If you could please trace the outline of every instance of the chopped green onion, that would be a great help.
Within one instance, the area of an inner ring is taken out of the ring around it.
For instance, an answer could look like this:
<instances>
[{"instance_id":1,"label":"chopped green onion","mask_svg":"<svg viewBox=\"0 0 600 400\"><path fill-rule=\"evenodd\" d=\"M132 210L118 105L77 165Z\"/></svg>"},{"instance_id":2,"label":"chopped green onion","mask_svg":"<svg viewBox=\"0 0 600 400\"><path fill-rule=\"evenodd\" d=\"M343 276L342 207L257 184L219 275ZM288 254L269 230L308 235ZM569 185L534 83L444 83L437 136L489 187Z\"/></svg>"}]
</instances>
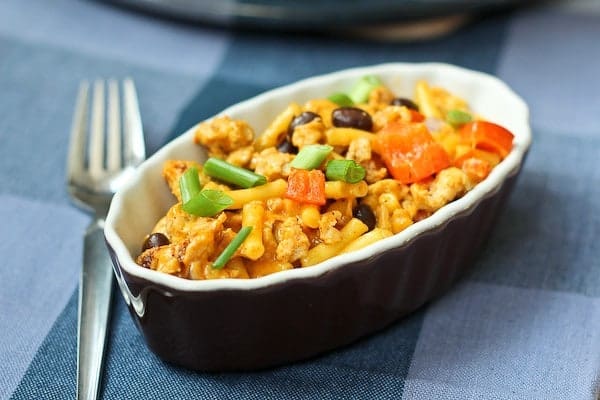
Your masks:
<instances>
[{"instance_id":1,"label":"chopped green onion","mask_svg":"<svg viewBox=\"0 0 600 400\"><path fill-rule=\"evenodd\" d=\"M352 106L355 104L354 103L350 97L344 93L339 92L333 94L328 97L328 100L332 101L334 103L340 106Z\"/></svg>"},{"instance_id":2,"label":"chopped green onion","mask_svg":"<svg viewBox=\"0 0 600 400\"><path fill-rule=\"evenodd\" d=\"M309 170L314 169L320 166L327 156L333 151L333 147L329 145L311 144L313 145L308 145L302 148L290 164L293 168Z\"/></svg>"},{"instance_id":3,"label":"chopped green onion","mask_svg":"<svg viewBox=\"0 0 600 400\"><path fill-rule=\"evenodd\" d=\"M193 197L182 203L182 207L185 212L202 217L210 217L214 216L228 207L234 202L232 198L223 192L218 190L204 189L198 193Z\"/></svg>"},{"instance_id":4,"label":"chopped green onion","mask_svg":"<svg viewBox=\"0 0 600 400\"><path fill-rule=\"evenodd\" d=\"M251 232L253 228L252 226L246 226L241 228L237 235L233 239L226 247L222 252L215 260L212 264L212 268L216 269L220 269L224 267L227 262L231 259L235 252L241 245L245 240Z\"/></svg>"},{"instance_id":5,"label":"chopped green onion","mask_svg":"<svg viewBox=\"0 0 600 400\"><path fill-rule=\"evenodd\" d=\"M326 170L326 176L328 180L332 180L343 181L349 183L356 183L364 179L366 172L364 168L353 160L331 160L327 163Z\"/></svg>"},{"instance_id":6,"label":"chopped green onion","mask_svg":"<svg viewBox=\"0 0 600 400\"><path fill-rule=\"evenodd\" d=\"M244 188L248 188L265 184L267 181L265 177L247 169L239 167L222 160L215 158L209 158L204 165L204 173L209 176L234 185Z\"/></svg>"},{"instance_id":7,"label":"chopped green onion","mask_svg":"<svg viewBox=\"0 0 600 400\"><path fill-rule=\"evenodd\" d=\"M205 217L211 217L223 210L233 203L233 199L222 191L214 190L201 190L197 167L189 167L182 175L179 180L179 184L182 201L182 207L185 212L195 215Z\"/></svg>"},{"instance_id":8,"label":"chopped green onion","mask_svg":"<svg viewBox=\"0 0 600 400\"><path fill-rule=\"evenodd\" d=\"M182 200L182 204L187 202L198 194L201 190L198 173L198 169L195 167L190 167L182 175L179 180L179 184Z\"/></svg>"},{"instance_id":9,"label":"chopped green onion","mask_svg":"<svg viewBox=\"0 0 600 400\"><path fill-rule=\"evenodd\" d=\"M454 125L462 125L471 121L472 120L472 116L468 113L460 110L454 109L448 111L446 117L446 121L451 124Z\"/></svg>"},{"instance_id":10,"label":"chopped green onion","mask_svg":"<svg viewBox=\"0 0 600 400\"><path fill-rule=\"evenodd\" d=\"M382 85L382 83L378 77L371 75L366 75L356 82L350 91L348 97L356 104L364 103L368 100L370 92L377 87Z\"/></svg>"}]
</instances>

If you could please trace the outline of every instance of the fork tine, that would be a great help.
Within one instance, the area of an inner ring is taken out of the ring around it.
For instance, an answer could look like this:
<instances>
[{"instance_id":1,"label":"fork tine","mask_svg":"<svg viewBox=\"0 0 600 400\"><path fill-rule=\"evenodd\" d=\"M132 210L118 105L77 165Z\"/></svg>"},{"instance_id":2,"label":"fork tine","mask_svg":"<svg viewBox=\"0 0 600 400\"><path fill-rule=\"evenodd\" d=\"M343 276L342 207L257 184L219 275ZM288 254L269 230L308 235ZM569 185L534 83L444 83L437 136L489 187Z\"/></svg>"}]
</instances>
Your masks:
<instances>
[{"instance_id":1,"label":"fork tine","mask_svg":"<svg viewBox=\"0 0 600 400\"><path fill-rule=\"evenodd\" d=\"M79 171L83 169L85 161L86 131L86 126L88 102L89 83L85 80L80 83L71 130L67 168L68 181L71 181Z\"/></svg>"},{"instance_id":2,"label":"fork tine","mask_svg":"<svg viewBox=\"0 0 600 400\"><path fill-rule=\"evenodd\" d=\"M89 163L89 173L93 176L99 177L102 174L104 161L104 127L105 115L104 110L105 108L104 83L101 79L94 82L94 90L92 104L92 110L90 130Z\"/></svg>"},{"instance_id":3,"label":"fork tine","mask_svg":"<svg viewBox=\"0 0 600 400\"><path fill-rule=\"evenodd\" d=\"M119 170L121 166L121 131L119 91L118 85L115 80L110 80L108 84L108 118L107 157L107 170L110 172L114 172Z\"/></svg>"},{"instance_id":4,"label":"fork tine","mask_svg":"<svg viewBox=\"0 0 600 400\"><path fill-rule=\"evenodd\" d=\"M127 166L136 166L142 162L145 158L145 148L142 124L140 114L137 96L135 86L131 79L128 78L123 81L124 99L124 125L124 164Z\"/></svg>"}]
</instances>

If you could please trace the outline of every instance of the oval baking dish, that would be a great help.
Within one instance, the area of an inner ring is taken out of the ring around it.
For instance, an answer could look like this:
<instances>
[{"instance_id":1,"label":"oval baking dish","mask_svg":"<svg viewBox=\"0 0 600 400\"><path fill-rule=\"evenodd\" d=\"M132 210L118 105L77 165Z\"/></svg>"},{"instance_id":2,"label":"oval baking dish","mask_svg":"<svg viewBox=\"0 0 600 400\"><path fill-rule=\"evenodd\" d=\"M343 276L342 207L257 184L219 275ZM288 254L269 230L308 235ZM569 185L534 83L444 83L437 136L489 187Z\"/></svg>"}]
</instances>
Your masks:
<instances>
[{"instance_id":1,"label":"oval baking dish","mask_svg":"<svg viewBox=\"0 0 600 400\"><path fill-rule=\"evenodd\" d=\"M262 368L303 359L346 344L383 328L443 293L468 269L502 209L520 171L531 141L527 106L514 92L498 79L489 75L449 65L435 63L413 64L394 63L351 69L311 78L267 92L224 110L221 114L245 120L260 133L285 104L326 96L366 75L376 75L397 94L410 95L417 80L424 79L434 85L440 85L468 101L475 112L509 129L514 135L513 150L486 178L465 195L397 234L359 250L334 257L314 266L289 270L253 279L188 280L140 267L134 261L144 237L175 200L160 177L163 162L170 159L206 160L206 153L200 146L192 146L193 128L172 141L141 165L130 182L114 197L105 225L105 235L119 286L133 318L152 351L165 360L188 368L207 371L246 370Z\"/></svg>"}]
</instances>

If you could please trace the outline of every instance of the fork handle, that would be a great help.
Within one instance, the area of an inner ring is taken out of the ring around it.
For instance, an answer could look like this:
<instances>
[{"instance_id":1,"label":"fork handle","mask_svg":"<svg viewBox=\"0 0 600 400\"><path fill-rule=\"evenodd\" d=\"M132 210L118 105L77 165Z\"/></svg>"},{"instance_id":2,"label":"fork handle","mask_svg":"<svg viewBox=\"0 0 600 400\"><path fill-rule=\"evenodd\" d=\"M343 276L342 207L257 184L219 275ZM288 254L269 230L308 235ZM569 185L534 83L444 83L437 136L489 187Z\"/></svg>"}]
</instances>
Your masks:
<instances>
[{"instance_id":1,"label":"fork handle","mask_svg":"<svg viewBox=\"0 0 600 400\"><path fill-rule=\"evenodd\" d=\"M103 219L95 219L86 230L84 242L83 264L80 278L78 316L78 332L77 393L77 399L97 399L99 392L110 307L113 275L110 258L104 242L103 229L104 223Z\"/></svg>"}]
</instances>

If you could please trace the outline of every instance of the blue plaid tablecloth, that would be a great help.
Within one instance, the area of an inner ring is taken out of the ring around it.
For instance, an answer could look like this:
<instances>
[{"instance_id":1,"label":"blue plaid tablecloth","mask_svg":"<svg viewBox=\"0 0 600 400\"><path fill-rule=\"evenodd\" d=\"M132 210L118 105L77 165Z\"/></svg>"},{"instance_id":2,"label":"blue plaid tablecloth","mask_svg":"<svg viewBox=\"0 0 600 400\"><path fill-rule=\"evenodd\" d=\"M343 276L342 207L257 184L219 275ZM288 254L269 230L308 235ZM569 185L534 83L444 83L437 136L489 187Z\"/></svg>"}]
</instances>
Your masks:
<instances>
[{"instance_id":1,"label":"blue plaid tablecloth","mask_svg":"<svg viewBox=\"0 0 600 400\"><path fill-rule=\"evenodd\" d=\"M131 320L121 297L115 292L102 394L105 399L149 398L154 399L597 399L600 381L600 1L582 1L545 4L478 18L444 37L415 42L385 42L327 36L225 30L167 21L97 2L66 0L5 0L0 3L0 311L0 399L62 399L75 398L77 289L82 257L82 236L90 217L72 206L65 189L65 161L73 108L79 81L83 78L132 76L137 85L149 154L194 123L254 94L309 76L349 67L397 61L408 62L431 61L446 62L498 75L530 104L533 144L520 179L490 239L471 272L440 299L378 333L320 357L273 369L245 373L201 374L166 364L149 351Z\"/></svg>"}]
</instances>

